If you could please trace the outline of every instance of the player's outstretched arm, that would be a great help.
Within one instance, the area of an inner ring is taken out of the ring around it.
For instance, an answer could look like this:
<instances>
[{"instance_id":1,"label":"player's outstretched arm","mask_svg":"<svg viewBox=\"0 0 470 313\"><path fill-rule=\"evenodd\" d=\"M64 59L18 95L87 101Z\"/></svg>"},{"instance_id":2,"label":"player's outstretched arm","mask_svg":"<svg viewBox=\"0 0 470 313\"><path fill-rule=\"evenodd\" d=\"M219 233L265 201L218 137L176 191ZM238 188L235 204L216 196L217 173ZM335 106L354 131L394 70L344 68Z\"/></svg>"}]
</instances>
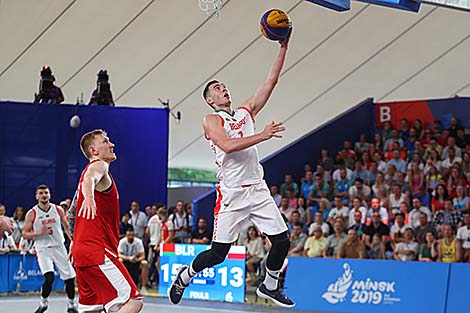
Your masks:
<instances>
[{"instance_id":1,"label":"player's outstretched arm","mask_svg":"<svg viewBox=\"0 0 470 313\"><path fill-rule=\"evenodd\" d=\"M274 137L279 138L283 137L278 133L285 130L285 127L280 123L275 123L274 121L266 125L263 131L259 133L250 136L237 138L228 138L223 126L222 128L220 117L216 115L207 115L204 120L204 130L207 136L221 149L226 153L230 153L242 150Z\"/></svg>"},{"instance_id":2,"label":"player's outstretched arm","mask_svg":"<svg viewBox=\"0 0 470 313\"><path fill-rule=\"evenodd\" d=\"M94 198L94 191L96 186L107 173L110 166L105 162L100 160L91 164L88 168L86 172L81 186L81 190L84 196L84 200L81 208L79 209L78 216L88 219L94 219L96 215L96 206Z\"/></svg>"},{"instance_id":3,"label":"player's outstretched arm","mask_svg":"<svg viewBox=\"0 0 470 313\"><path fill-rule=\"evenodd\" d=\"M267 78L258 88L255 93L255 95L247 100L244 105L250 108L254 117L260 112L267 102L272 93L274 88L278 82L281 71L284 64L290 37L290 33L287 38L279 41L280 45L280 49L279 53L272 66L270 70Z\"/></svg>"}]
</instances>

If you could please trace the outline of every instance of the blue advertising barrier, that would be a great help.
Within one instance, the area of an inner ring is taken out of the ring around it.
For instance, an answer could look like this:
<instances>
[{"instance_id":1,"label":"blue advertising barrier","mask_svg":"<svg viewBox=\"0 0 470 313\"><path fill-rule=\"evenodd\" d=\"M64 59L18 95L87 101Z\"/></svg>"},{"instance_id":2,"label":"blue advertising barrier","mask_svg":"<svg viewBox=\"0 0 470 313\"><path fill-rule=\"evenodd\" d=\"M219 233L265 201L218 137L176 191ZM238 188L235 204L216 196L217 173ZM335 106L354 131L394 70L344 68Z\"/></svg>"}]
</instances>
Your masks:
<instances>
[{"instance_id":1,"label":"blue advertising barrier","mask_svg":"<svg viewBox=\"0 0 470 313\"><path fill-rule=\"evenodd\" d=\"M0 255L0 292L8 292L8 286L9 260L9 256L7 255Z\"/></svg>"},{"instance_id":2,"label":"blue advertising barrier","mask_svg":"<svg viewBox=\"0 0 470 313\"><path fill-rule=\"evenodd\" d=\"M449 278L449 286L447 294L447 300L446 313L460 313L465 311L468 306L468 290L470 274L470 264L457 263L453 263L451 266Z\"/></svg>"},{"instance_id":3,"label":"blue advertising barrier","mask_svg":"<svg viewBox=\"0 0 470 313\"><path fill-rule=\"evenodd\" d=\"M322 259L291 257L289 261L286 279L286 292L297 304L295 309L334 312L363 313L392 313L415 312L440 313L445 312L447 285L450 265L443 263L403 262L392 261L336 259Z\"/></svg>"},{"instance_id":4,"label":"blue advertising barrier","mask_svg":"<svg viewBox=\"0 0 470 313\"><path fill-rule=\"evenodd\" d=\"M35 255L8 255L8 279L7 284L9 292L18 291L39 291L44 281L44 278L41 272ZM59 274L56 269L54 272L55 275L52 287L53 290L64 290L64 282L59 278ZM6 262L3 257L0 262ZM3 265L0 266L3 270Z\"/></svg>"},{"instance_id":5,"label":"blue advertising barrier","mask_svg":"<svg viewBox=\"0 0 470 313\"><path fill-rule=\"evenodd\" d=\"M244 302L245 298L245 246L232 246L226 259L224 262L211 268L206 269L194 277L184 294L184 298L204 300L214 300L230 302ZM175 278L179 268L182 265L189 265L197 254L206 250L211 247L209 245L189 244L163 244L160 249L160 271L159 294L167 294L168 289Z\"/></svg>"}]
</instances>

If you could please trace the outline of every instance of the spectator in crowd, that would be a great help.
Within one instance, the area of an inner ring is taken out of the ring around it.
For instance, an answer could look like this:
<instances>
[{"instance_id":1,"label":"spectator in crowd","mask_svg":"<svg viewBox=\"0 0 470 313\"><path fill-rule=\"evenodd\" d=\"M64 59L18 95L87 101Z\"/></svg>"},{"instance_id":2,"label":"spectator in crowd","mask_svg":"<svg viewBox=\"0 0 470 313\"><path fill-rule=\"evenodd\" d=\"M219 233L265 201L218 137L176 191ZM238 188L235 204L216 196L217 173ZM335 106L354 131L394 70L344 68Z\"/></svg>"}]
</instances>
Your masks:
<instances>
[{"instance_id":1,"label":"spectator in crowd","mask_svg":"<svg viewBox=\"0 0 470 313\"><path fill-rule=\"evenodd\" d=\"M365 259L366 257L365 245L362 241L358 239L358 235L354 229L349 229L348 233L348 237L346 241L345 241L340 245L338 254L337 258L360 259Z\"/></svg>"},{"instance_id":2,"label":"spectator in crowd","mask_svg":"<svg viewBox=\"0 0 470 313\"><path fill-rule=\"evenodd\" d=\"M310 235L307 239L305 243L303 252L303 256L308 257L322 257L322 252L325 247L326 243L326 239L323 235L323 231L322 231L321 227L315 227Z\"/></svg>"},{"instance_id":3,"label":"spectator in crowd","mask_svg":"<svg viewBox=\"0 0 470 313\"><path fill-rule=\"evenodd\" d=\"M144 295L148 294L146 288L148 279L149 269L147 261L145 259L145 254L144 247L143 243L141 239L136 237L133 229L128 229L125 237L120 240L118 248L119 258L126 268L137 286L139 285L139 275L141 280L141 293Z\"/></svg>"},{"instance_id":4,"label":"spectator in crowd","mask_svg":"<svg viewBox=\"0 0 470 313\"><path fill-rule=\"evenodd\" d=\"M400 150L396 149L394 149L393 152L393 158L388 161L387 164L388 165L394 165L397 171L404 173L406 172L406 162L401 158L400 154Z\"/></svg>"},{"instance_id":5,"label":"spectator in crowd","mask_svg":"<svg viewBox=\"0 0 470 313\"><path fill-rule=\"evenodd\" d=\"M380 187L384 186L387 189L391 188L385 183L384 176L382 172L378 172L376 175L376 179L374 184L373 184L371 188L373 197L379 197L379 191Z\"/></svg>"},{"instance_id":6,"label":"spectator in crowd","mask_svg":"<svg viewBox=\"0 0 470 313\"><path fill-rule=\"evenodd\" d=\"M450 127L448 128L449 134L450 136L454 137L458 136L457 135L458 130L464 130L464 128L459 124L457 119L455 117L451 117L450 120Z\"/></svg>"},{"instance_id":7,"label":"spectator in crowd","mask_svg":"<svg viewBox=\"0 0 470 313\"><path fill-rule=\"evenodd\" d=\"M457 134L455 138L456 144L456 146L463 150L464 150L467 144L467 140L466 138L464 129L459 129L458 131L457 129Z\"/></svg>"},{"instance_id":8,"label":"spectator in crowd","mask_svg":"<svg viewBox=\"0 0 470 313\"><path fill-rule=\"evenodd\" d=\"M310 163L306 162L304 165L304 172L311 171L313 171L313 168Z\"/></svg>"},{"instance_id":9,"label":"spectator in crowd","mask_svg":"<svg viewBox=\"0 0 470 313\"><path fill-rule=\"evenodd\" d=\"M188 214L184 211L184 203L182 200L178 200L176 204L175 211L170 217L174 226L175 230L174 240L175 242L186 243L190 237L192 229L193 223L193 219L192 215Z\"/></svg>"},{"instance_id":10,"label":"spectator in crowd","mask_svg":"<svg viewBox=\"0 0 470 313\"><path fill-rule=\"evenodd\" d=\"M0 238L0 254L6 254L10 252L15 249L16 249L16 246L13 237L4 232Z\"/></svg>"},{"instance_id":11,"label":"spectator in crowd","mask_svg":"<svg viewBox=\"0 0 470 313\"><path fill-rule=\"evenodd\" d=\"M461 168L463 176L468 180L466 181L470 181L470 153L468 152L464 152L463 155L462 159Z\"/></svg>"},{"instance_id":12,"label":"spectator in crowd","mask_svg":"<svg viewBox=\"0 0 470 313\"><path fill-rule=\"evenodd\" d=\"M432 207L432 211L433 217L439 211L444 210L444 205L445 201L449 198L447 189L444 184L438 184L436 187L434 196L431 203Z\"/></svg>"},{"instance_id":13,"label":"spectator in crowd","mask_svg":"<svg viewBox=\"0 0 470 313\"><path fill-rule=\"evenodd\" d=\"M384 122L383 127L381 131L381 135L383 136L384 140L388 140L388 139L392 138L392 132L393 128L390 122L386 121L388 122ZM382 146L381 145L380 150L384 147Z\"/></svg>"},{"instance_id":14,"label":"spectator in crowd","mask_svg":"<svg viewBox=\"0 0 470 313\"><path fill-rule=\"evenodd\" d=\"M296 182L293 181L293 178L291 174L286 174L285 176L284 183L282 183L280 188L280 192L282 196L287 196L287 192L289 188L293 188L295 194L298 194L299 190L299 188Z\"/></svg>"},{"instance_id":15,"label":"spectator in crowd","mask_svg":"<svg viewBox=\"0 0 470 313\"><path fill-rule=\"evenodd\" d=\"M313 171L309 170L310 171L306 171L305 176L305 178L304 178L300 188L301 190L301 196L305 197L303 198L308 198L312 187L314 186L313 173Z\"/></svg>"},{"instance_id":16,"label":"spectator in crowd","mask_svg":"<svg viewBox=\"0 0 470 313\"><path fill-rule=\"evenodd\" d=\"M447 129L443 129L441 132L441 133L437 138L438 144L444 148L445 147L448 145L449 131ZM441 151L441 155L442 157L442 153Z\"/></svg>"},{"instance_id":17,"label":"spectator in crowd","mask_svg":"<svg viewBox=\"0 0 470 313\"><path fill-rule=\"evenodd\" d=\"M406 175L407 173L406 179L404 173L400 172L396 172L396 183L401 185L401 189L405 196L407 201L411 196L412 188L410 183L408 182L411 182L411 177L413 176L412 170L410 169L411 170L407 170ZM409 176L410 178L408 181Z\"/></svg>"},{"instance_id":18,"label":"spectator in crowd","mask_svg":"<svg viewBox=\"0 0 470 313\"><path fill-rule=\"evenodd\" d=\"M373 198L378 198L379 200L379 205L382 207L387 208L391 207L389 205L389 192L385 185L384 185L379 188L379 194L375 197Z\"/></svg>"},{"instance_id":19,"label":"spectator in crowd","mask_svg":"<svg viewBox=\"0 0 470 313\"><path fill-rule=\"evenodd\" d=\"M413 128L413 127L409 129L409 137L405 140L404 145L405 150L406 148L407 153L407 157L408 159L412 159L412 155L414 154L415 150L415 142L417 142L419 140L417 136L417 132L415 128Z\"/></svg>"},{"instance_id":20,"label":"spectator in crowd","mask_svg":"<svg viewBox=\"0 0 470 313\"><path fill-rule=\"evenodd\" d=\"M348 203L349 201L349 190L352 186L351 181L347 178L347 174L346 169L343 168L339 170L339 179L336 181L334 191L334 196L340 196L343 202Z\"/></svg>"},{"instance_id":21,"label":"spectator in crowd","mask_svg":"<svg viewBox=\"0 0 470 313\"><path fill-rule=\"evenodd\" d=\"M369 186L365 185L362 179L360 178L356 178L354 182L354 186L350 186L349 193L350 201L357 197L358 198L365 203L369 201L371 194L371 190Z\"/></svg>"},{"instance_id":22,"label":"spectator in crowd","mask_svg":"<svg viewBox=\"0 0 470 313\"><path fill-rule=\"evenodd\" d=\"M135 237L139 238L139 239L143 240L144 236L145 229L147 225L147 215L142 211L140 211L140 204L136 200L132 200L131 203L130 217L129 224L132 225L135 233Z\"/></svg>"},{"instance_id":23,"label":"spectator in crowd","mask_svg":"<svg viewBox=\"0 0 470 313\"><path fill-rule=\"evenodd\" d=\"M366 140L366 136L363 132L359 137L359 141L356 142L354 146L354 150L356 154L360 157L369 150L368 149L369 144Z\"/></svg>"},{"instance_id":24,"label":"spectator in crowd","mask_svg":"<svg viewBox=\"0 0 470 313\"><path fill-rule=\"evenodd\" d=\"M381 215L378 211L374 211L371 215L371 222L369 226L365 229L364 242L366 246L366 248L371 249L372 245L372 240L373 236L377 233L379 234L384 244L386 242L390 232L389 229L386 224L384 224L381 220Z\"/></svg>"},{"instance_id":25,"label":"spectator in crowd","mask_svg":"<svg viewBox=\"0 0 470 313\"><path fill-rule=\"evenodd\" d=\"M469 185L468 184L466 180L461 174L459 167L455 166L453 166L451 170L450 175L447 181L447 188L449 193L449 197L453 199L457 196L457 189L459 186L463 188L467 189Z\"/></svg>"},{"instance_id":26,"label":"spectator in crowd","mask_svg":"<svg viewBox=\"0 0 470 313\"><path fill-rule=\"evenodd\" d=\"M370 249L369 254L370 259L386 259L385 254L385 245L382 241L381 235L379 233L375 233L372 238L372 241Z\"/></svg>"},{"instance_id":27,"label":"spectator in crowd","mask_svg":"<svg viewBox=\"0 0 470 313\"><path fill-rule=\"evenodd\" d=\"M460 226L463 222L463 217L462 212L454 210L452 200L446 199L444 202L444 210L438 211L434 218L434 225L439 234L441 233L444 225L449 224L455 229Z\"/></svg>"},{"instance_id":28,"label":"spectator in crowd","mask_svg":"<svg viewBox=\"0 0 470 313\"><path fill-rule=\"evenodd\" d=\"M357 160L355 163L355 168L352 174L351 178L354 182L357 178L363 179L361 180L366 181L369 179L369 175L370 175L369 171L363 168L363 164L361 160Z\"/></svg>"},{"instance_id":29,"label":"spectator in crowd","mask_svg":"<svg viewBox=\"0 0 470 313\"><path fill-rule=\"evenodd\" d=\"M464 216L464 223L465 225L459 228L457 232L457 240L458 240L462 250L461 254L462 256L462 261L466 263L470 263L470 212L467 211Z\"/></svg>"},{"instance_id":30,"label":"spectator in crowd","mask_svg":"<svg viewBox=\"0 0 470 313\"><path fill-rule=\"evenodd\" d=\"M433 163L441 160L441 154L443 149L441 145L440 146L436 138L436 137L431 137L430 140L428 147L425 149L425 153L424 157L428 163L432 161ZM440 162L439 164L438 169L440 169Z\"/></svg>"},{"instance_id":31,"label":"spectator in crowd","mask_svg":"<svg viewBox=\"0 0 470 313\"><path fill-rule=\"evenodd\" d=\"M344 227L342 223L340 222L335 222L334 227L334 233L331 235L327 237L326 243L324 248L322 252L322 256L325 258L335 258L338 256L339 248L340 245L347 240L347 236L344 232Z\"/></svg>"},{"instance_id":32,"label":"spectator in crowd","mask_svg":"<svg viewBox=\"0 0 470 313\"><path fill-rule=\"evenodd\" d=\"M150 218L147 224L146 235L149 239L147 259L149 266L149 279L151 285L156 284L158 275L159 266L158 266L160 246L162 233L162 224L159 217L157 213L158 209L157 205L152 205L151 208Z\"/></svg>"},{"instance_id":33,"label":"spectator in crowd","mask_svg":"<svg viewBox=\"0 0 470 313\"><path fill-rule=\"evenodd\" d=\"M405 242L405 238L404 234L406 230L406 229L411 228L411 226L407 224L405 224L404 219L405 221L405 216L403 212L399 212L395 214L395 222L393 226L390 229L391 239L392 237L391 244L392 248L394 248L398 243Z\"/></svg>"},{"instance_id":34,"label":"spectator in crowd","mask_svg":"<svg viewBox=\"0 0 470 313\"><path fill-rule=\"evenodd\" d=\"M301 222L297 222L294 226L293 232L290 235L290 247L288 252L288 256L302 256L305 243L307 239L307 235L303 232L303 225Z\"/></svg>"},{"instance_id":35,"label":"spectator in crowd","mask_svg":"<svg viewBox=\"0 0 470 313\"><path fill-rule=\"evenodd\" d=\"M48 65L44 65L40 73L41 78L40 81L40 85L39 92L34 94L34 102L58 104L64 102L64 97L62 92L60 88L55 83L55 77L52 73L51 69Z\"/></svg>"},{"instance_id":36,"label":"spectator in crowd","mask_svg":"<svg viewBox=\"0 0 470 313\"><path fill-rule=\"evenodd\" d=\"M425 129L423 123L424 122L420 119L415 119L414 126L415 129L417 134L417 137L420 141L422 139L425 133Z\"/></svg>"},{"instance_id":37,"label":"spectator in crowd","mask_svg":"<svg viewBox=\"0 0 470 313\"><path fill-rule=\"evenodd\" d=\"M188 202L184 204L184 211L187 213L185 214L192 215L192 202Z\"/></svg>"},{"instance_id":38,"label":"spectator in crowd","mask_svg":"<svg viewBox=\"0 0 470 313\"><path fill-rule=\"evenodd\" d=\"M22 233L25 221L25 214L24 209L22 206L18 206L15 210L12 220L14 229L12 235L11 235L16 245L19 245L22 235Z\"/></svg>"},{"instance_id":39,"label":"spectator in crowd","mask_svg":"<svg viewBox=\"0 0 470 313\"><path fill-rule=\"evenodd\" d=\"M175 227L172 221L169 217L168 215L168 211L165 206L163 206L158 209L157 213L160 219L162 226L162 243L174 243Z\"/></svg>"},{"instance_id":40,"label":"spectator in crowd","mask_svg":"<svg viewBox=\"0 0 470 313\"><path fill-rule=\"evenodd\" d=\"M394 251L393 256L394 259L400 261L412 261L417 259L419 250L419 247L416 241L413 240L413 230L410 228L406 228L404 235L404 241L397 244Z\"/></svg>"},{"instance_id":41,"label":"spectator in crowd","mask_svg":"<svg viewBox=\"0 0 470 313\"><path fill-rule=\"evenodd\" d=\"M428 171L426 177L426 189L429 193L430 190L431 192L435 190L436 186L437 186L439 181L442 177L440 173L439 173L437 169L433 164L426 168L428 168Z\"/></svg>"},{"instance_id":42,"label":"spectator in crowd","mask_svg":"<svg viewBox=\"0 0 470 313\"><path fill-rule=\"evenodd\" d=\"M419 168L420 170L424 171L425 166L421 157L418 151L415 151L409 158L410 161L408 162L407 169L413 169L413 165L416 164Z\"/></svg>"},{"instance_id":43,"label":"spectator in crowd","mask_svg":"<svg viewBox=\"0 0 470 313\"><path fill-rule=\"evenodd\" d=\"M403 141L406 141L409 137L409 130L410 132L409 125L409 121L403 117L400 121L400 128L399 135L401 139L402 137Z\"/></svg>"},{"instance_id":44,"label":"spectator in crowd","mask_svg":"<svg viewBox=\"0 0 470 313\"><path fill-rule=\"evenodd\" d=\"M337 161L337 164L338 168L333 172L332 177L333 181L336 182L347 179L349 181L351 181L352 171L351 169L347 168L345 163L344 160L341 159ZM344 172L342 175L342 171L344 170Z\"/></svg>"},{"instance_id":45,"label":"spectator in crowd","mask_svg":"<svg viewBox=\"0 0 470 313\"><path fill-rule=\"evenodd\" d=\"M356 197L357 198L354 198L352 202L353 206L352 207L350 211L349 209L348 224L349 229L355 225L359 226L359 224L365 224L367 219L367 209L363 206L361 201L360 198ZM355 217L358 212L361 216L360 223L358 224ZM358 231L357 229L354 230ZM360 235L361 237L361 234L357 234Z\"/></svg>"},{"instance_id":46,"label":"spectator in crowd","mask_svg":"<svg viewBox=\"0 0 470 313\"><path fill-rule=\"evenodd\" d=\"M298 210L294 210L291 215L291 219L289 220L288 227L289 233L293 234L292 233L294 232L294 228L297 223L302 223L301 220L301 215L299 211ZM304 225L302 229L303 232L307 232L308 230L305 225Z\"/></svg>"},{"instance_id":47,"label":"spectator in crowd","mask_svg":"<svg viewBox=\"0 0 470 313\"><path fill-rule=\"evenodd\" d=\"M127 230L132 228L133 230L133 226L129 223L130 217L130 213L128 212L124 212L122 215L120 225L120 238L123 238L126 234Z\"/></svg>"},{"instance_id":48,"label":"spectator in crowd","mask_svg":"<svg viewBox=\"0 0 470 313\"><path fill-rule=\"evenodd\" d=\"M353 155L348 152L350 152L354 150L343 149L338 153L336 160L336 161L339 167L341 163L344 163L345 167L349 168L347 169L352 169L354 166L354 159Z\"/></svg>"},{"instance_id":49,"label":"spectator in crowd","mask_svg":"<svg viewBox=\"0 0 470 313\"><path fill-rule=\"evenodd\" d=\"M444 177L451 173L450 172L453 165L457 163L461 163L462 159L458 156L456 155L456 151L455 149L451 147L447 147L448 149L448 156L446 155L441 164L441 171Z\"/></svg>"},{"instance_id":50,"label":"spectator in crowd","mask_svg":"<svg viewBox=\"0 0 470 313\"><path fill-rule=\"evenodd\" d=\"M314 217L314 221L309 227L309 232L311 235L316 228L320 228L322 230L323 234L323 236L327 237L329 234L329 232L330 228L328 224L323 222L323 216L322 212L318 211L319 212L316 212Z\"/></svg>"},{"instance_id":51,"label":"spectator in crowd","mask_svg":"<svg viewBox=\"0 0 470 313\"><path fill-rule=\"evenodd\" d=\"M371 207L368 211L368 217L367 224L370 224L371 219L373 223L373 217L375 213L378 213L380 217L380 221L385 225L389 225L389 216L387 211L384 207L380 206L380 202L378 198L373 198L371 201Z\"/></svg>"},{"instance_id":52,"label":"spectator in crowd","mask_svg":"<svg viewBox=\"0 0 470 313\"><path fill-rule=\"evenodd\" d=\"M19 246L20 254L36 254L36 252L34 246L34 240L30 239L26 239L23 237L21 237Z\"/></svg>"},{"instance_id":53,"label":"spectator in crowd","mask_svg":"<svg viewBox=\"0 0 470 313\"><path fill-rule=\"evenodd\" d=\"M98 72L97 85L96 89L92 93L92 95L90 100L89 105L98 105L113 106L115 105L110 87L109 76L107 70L103 69Z\"/></svg>"},{"instance_id":54,"label":"spectator in crowd","mask_svg":"<svg viewBox=\"0 0 470 313\"><path fill-rule=\"evenodd\" d=\"M348 228L355 230L360 239L363 240L364 234L364 232L367 226L363 222L363 216L360 210L359 210L353 209L355 210L351 210L353 213L352 220L354 223ZM350 219L351 221L351 216Z\"/></svg>"},{"instance_id":55,"label":"spectator in crowd","mask_svg":"<svg viewBox=\"0 0 470 313\"><path fill-rule=\"evenodd\" d=\"M437 260L438 254L438 245L439 245L433 232L430 231L425 233L425 241L424 241L420 244L419 253L419 261L426 262L433 262Z\"/></svg>"},{"instance_id":56,"label":"spectator in crowd","mask_svg":"<svg viewBox=\"0 0 470 313\"><path fill-rule=\"evenodd\" d=\"M318 173L322 179L324 183L329 184L330 184L332 179L329 171L326 171L322 164L317 164L315 173L313 173L313 176L316 176Z\"/></svg>"},{"instance_id":57,"label":"spectator in crowd","mask_svg":"<svg viewBox=\"0 0 470 313\"><path fill-rule=\"evenodd\" d=\"M288 201L290 209L291 208L295 209L297 206L297 198L296 193L293 188L288 188L287 193Z\"/></svg>"},{"instance_id":58,"label":"spectator in crowd","mask_svg":"<svg viewBox=\"0 0 470 313\"><path fill-rule=\"evenodd\" d=\"M273 198L275 202L277 207L279 207L280 206L282 197L280 193L279 194L279 189L278 185L274 184L275 185L272 185L270 189L271 191L271 195Z\"/></svg>"},{"instance_id":59,"label":"spectator in crowd","mask_svg":"<svg viewBox=\"0 0 470 313\"><path fill-rule=\"evenodd\" d=\"M258 233L258 230L253 225L248 228L246 239L244 243L247 249L246 256L247 279L247 283L252 283L250 284L256 285L258 281L256 274L256 269L259 265L260 261L264 258L264 249L263 242L261 238Z\"/></svg>"},{"instance_id":60,"label":"spectator in crowd","mask_svg":"<svg viewBox=\"0 0 470 313\"><path fill-rule=\"evenodd\" d=\"M428 220L428 215L422 211L419 216L419 226L415 228L415 233L416 241L420 244L421 244L425 242L425 234L428 232L432 232L434 236L436 239L438 235L437 232L433 226Z\"/></svg>"},{"instance_id":61,"label":"spectator in crowd","mask_svg":"<svg viewBox=\"0 0 470 313\"><path fill-rule=\"evenodd\" d=\"M424 196L425 182L424 174L423 172L416 163L413 163L411 176L409 182L411 185L412 190L411 191L411 197L418 197L420 198Z\"/></svg>"},{"instance_id":62,"label":"spectator in crowd","mask_svg":"<svg viewBox=\"0 0 470 313\"><path fill-rule=\"evenodd\" d=\"M432 125L431 129L435 136L440 136L443 130L441 126L441 122L438 120L434 120L433 124Z\"/></svg>"},{"instance_id":63,"label":"spectator in crowd","mask_svg":"<svg viewBox=\"0 0 470 313\"><path fill-rule=\"evenodd\" d=\"M419 227L421 223L420 224L419 218L421 214L421 213L425 213L427 217L427 219L430 223L432 220L432 214L430 210L426 207L422 205L421 199L417 197L415 197L412 201L412 208L409 214L409 224L415 229Z\"/></svg>"},{"instance_id":64,"label":"spectator in crowd","mask_svg":"<svg viewBox=\"0 0 470 313\"><path fill-rule=\"evenodd\" d=\"M152 211L152 206L150 205L146 205L144 211L147 216L147 222L148 224L148 220L155 214L157 214L153 212L155 211Z\"/></svg>"},{"instance_id":65,"label":"spectator in crowd","mask_svg":"<svg viewBox=\"0 0 470 313\"><path fill-rule=\"evenodd\" d=\"M320 152L321 154L321 156L317 164L321 164L326 171L332 171L334 168L334 160L329 156L329 152L327 148L322 148Z\"/></svg>"},{"instance_id":66,"label":"spectator in crowd","mask_svg":"<svg viewBox=\"0 0 470 313\"><path fill-rule=\"evenodd\" d=\"M367 185L370 186L374 185L376 180L376 176L380 173L381 174L378 170L377 163L376 161L372 161L371 163L370 161L370 166L368 170L368 176L366 180L365 180ZM367 155L369 154L365 154L363 155Z\"/></svg>"},{"instance_id":67,"label":"spectator in crowd","mask_svg":"<svg viewBox=\"0 0 470 313\"><path fill-rule=\"evenodd\" d=\"M454 231L454 227L450 224L445 224L443 227L443 237L439 244L438 251L438 261L441 262L451 263L452 262L459 262L461 259L461 245L459 241L455 238Z\"/></svg>"},{"instance_id":68,"label":"spectator in crowd","mask_svg":"<svg viewBox=\"0 0 470 313\"><path fill-rule=\"evenodd\" d=\"M447 139L447 145L443 150L441 156L443 160L448 159L446 158L450 157L450 152L448 151L452 149L455 153L454 154L455 158L458 158L460 161L456 161L459 162L461 161L462 151L456 144L456 141L454 136L449 136Z\"/></svg>"},{"instance_id":69,"label":"spectator in crowd","mask_svg":"<svg viewBox=\"0 0 470 313\"><path fill-rule=\"evenodd\" d=\"M305 223L307 218L307 203L304 197L298 197L297 202L296 210L299 212L300 216L300 221L303 223Z\"/></svg>"},{"instance_id":70,"label":"spectator in crowd","mask_svg":"<svg viewBox=\"0 0 470 313\"><path fill-rule=\"evenodd\" d=\"M395 183L392 188L392 192L389 196L389 200L388 204L391 212L394 214L398 212L400 207L400 203L404 202L408 203L408 199L404 193L402 191L402 187L399 183Z\"/></svg>"},{"instance_id":71,"label":"spectator in crowd","mask_svg":"<svg viewBox=\"0 0 470 313\"><path fill-rule=\"evenodd\" d=\"M312 202L313 206L319 207L319 202L321 198L329 198L330 192L330 188L328 184L324 183L324 182L320 174L316 174L314 178L314 183L310 190L309 194L308 195L308 199Z\"/></svg>"},{"instance_id":72,"label":"spectator in crowd","mask_svg":"<svg viewBox=\"0 0 470 313\"><path fill-rule=\"evenodd\" d=\"M287 220L290 220L292 212L296 209L289 206L289 198L288 200L287 196L283 196L281 200L281 204L279 208L281 213L282 213Z\"/></svg>"},{"instance_id":73,"label":"spectator in crowd","mask_svg":"<svg viewBox=\"0 0 470 313\"><path fill-rule=\"evenodd\" d=\"M195 244L210 244L212 240L212 233L207 227L207 223L206 219L201 217L198 222L198 229L192 232L191 238L188 243Z\"/></svg>"},{"instance_id":74,"label":"spectator in crowd","mask_svg":"<svg viewBox=\"0 0 470 313\"><path fill-rule=\"evenodd\" d=\"M339 217L342 218L346 225L348 225L349 209L349 207L343 205L343 204L342 200L340 196L335 196L334 201L335 199L335 207L331 209L328 217L327 222L331 224L334 224L334 220Z\"/></svg>"},{"instance_id":75,"label":"spectator in crowd","mask_svg":"<svg viewBox=\"0 0 470 313\"><path fill-rule=\"evenodd\" d=\"M401 149L404 147L404 142L400 137L399 139L399 134L397 130L393 129L391 138L385 141L383 150L384 152L388 152L393 150L393 144L396 142L398 142L400 150Z\"/></svg>"},{"instance_id":76,"label":"spectator in crowd","mask_svg":"<svg viewBox=\"0 0 470 313\"><path fill-rule=\"evenodd\" d=\"M6 209L5 205L0 203L0 216L6 216Z\"/></svg>"},{"instance_id":77,"label":"spectator in crowd","mask_svg":"<svg viewBox=\"0 0 470 313\"><path fill-rule=\"evenodd\" d=\"M379 172L384 173L387 171L387 164L384 160L383 162L382 156L379 152L375 152L373 155L374 157L373 159L376 163L377 161L377 168Z\"/></svg>"}]
</instances>

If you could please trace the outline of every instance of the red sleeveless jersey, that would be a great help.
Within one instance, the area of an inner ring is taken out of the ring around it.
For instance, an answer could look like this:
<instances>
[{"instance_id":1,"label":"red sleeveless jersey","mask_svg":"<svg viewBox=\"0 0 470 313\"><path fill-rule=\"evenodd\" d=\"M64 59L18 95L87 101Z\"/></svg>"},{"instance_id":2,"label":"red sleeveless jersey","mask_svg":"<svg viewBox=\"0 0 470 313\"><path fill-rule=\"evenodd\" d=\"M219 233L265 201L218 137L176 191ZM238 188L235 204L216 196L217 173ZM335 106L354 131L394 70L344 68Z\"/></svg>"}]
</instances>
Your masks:
<instances>
[{"instance_id":1,"label":"red sleeveless jersey","mask_svg":"<svg viewBox=\"0 0 470 313\"><path fill-rule=\"evenodd\" d=\"M86 266L104 264L105 260L105 250L110 254L117 257L118 253L120 212L118 191L115 183L111 175L112 185L109 190L102 192L94 190L94 198L96 205L96 214L95 219L88 219L77 216L84 200L84 196L82 190L82 185L85 174L88 168L94 161L91 161L83 171L78 186L78 197L76 211L76 217L72 251L73 258L75 266Z\"/></svg>"}]
</instances>

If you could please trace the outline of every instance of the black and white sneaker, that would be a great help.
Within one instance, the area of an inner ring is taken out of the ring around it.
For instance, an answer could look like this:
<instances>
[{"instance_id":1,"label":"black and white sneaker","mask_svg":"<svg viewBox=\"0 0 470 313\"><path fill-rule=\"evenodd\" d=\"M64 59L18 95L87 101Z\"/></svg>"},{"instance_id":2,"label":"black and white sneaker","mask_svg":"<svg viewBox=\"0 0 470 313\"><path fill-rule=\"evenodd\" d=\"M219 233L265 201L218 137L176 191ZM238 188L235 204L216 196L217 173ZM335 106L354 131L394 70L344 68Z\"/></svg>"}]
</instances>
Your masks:
<instances>
[{"instance_id":1,"label":"black and white sneaker","mask_svg":"<svg viewBox=\"0 0 470 313\"><path fill-rule=\"evenodd\" d=\"M67 313L79 313L76 307L74 306L69 306L67 310Z\"/></svg>"},{"instance_id":2,"label":"black and white sneaker","mask_svg":"<svg viewBox=\"0 0 470 313\"><path fill-rule=\"evenodd\" d=\"M295 302L294 302L288 297L281 292L279 288L275 290L268 290L264 284L263 282L256 290L256 294L261 298L267 299L272 301L276 304L280 306L289 308L295 306Z\"/></svg>"},{"instance_id":3,"label":"black and white sneaker","mask_svg":"<svg viewBox=\"0 0 470 313\"><path fill-rule=\"evenodd\" d=\"M182 265L179 269L176 278L172 283L169 289L168 290L168 295L170 302L174 304L178 304L181 300L183 296L185 288L189 286L184 284L181 278L181 273L189 267L185 265Z\"/></svg>"},{"instance_id":4,"label":"black and white sneaker","mask_svg":"<svg viewBox=\"0 0 470 313\"><path fill-rule=\"evenodd\" d=\"M46 305L41 305L36 309L34 313L45 313L43 312L47 311L48 307L47 303Z\"/></svg>"}]
</instances>

